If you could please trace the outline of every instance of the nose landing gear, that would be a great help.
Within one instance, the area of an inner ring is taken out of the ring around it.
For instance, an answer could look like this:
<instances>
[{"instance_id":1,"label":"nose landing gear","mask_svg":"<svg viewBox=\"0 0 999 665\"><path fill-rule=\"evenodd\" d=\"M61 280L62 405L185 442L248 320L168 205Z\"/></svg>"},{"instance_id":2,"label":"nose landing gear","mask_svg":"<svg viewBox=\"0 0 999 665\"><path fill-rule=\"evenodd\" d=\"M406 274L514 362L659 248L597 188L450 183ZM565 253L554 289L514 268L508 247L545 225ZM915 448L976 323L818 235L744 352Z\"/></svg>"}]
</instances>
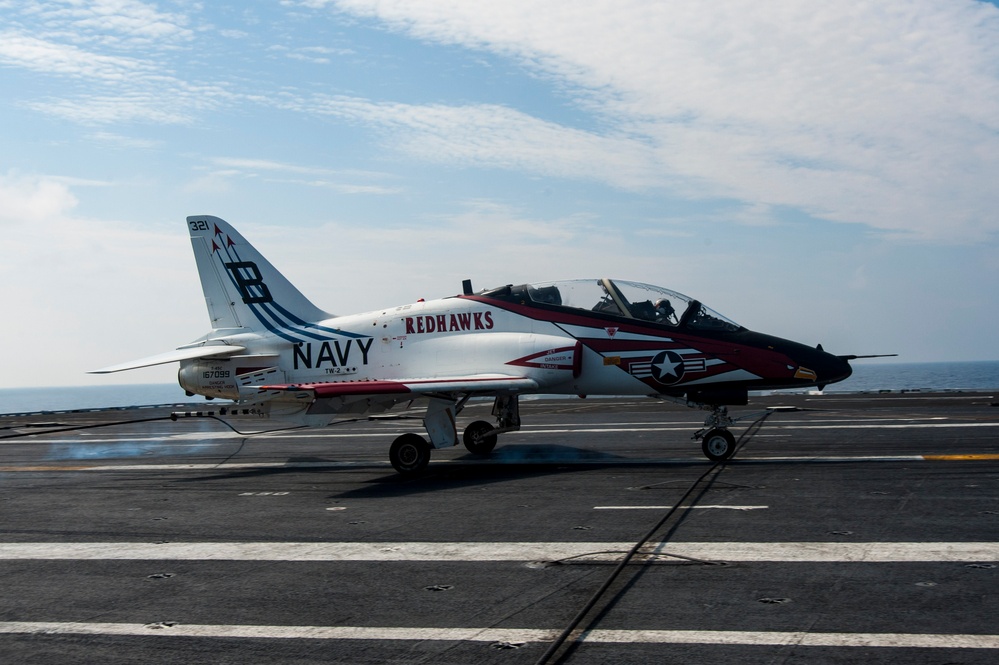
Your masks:
<instances>
[{"instance_id":1,"label":"nose landing gear","mask_svg":"<svg viewBox=\"0 0 999 665\"><path fill-rule=\"evenodd\" d=\"M713 462L720 462L731 458L735 452L737 447L735 436L728 430L735 422L753 416L745 416L735 419L729 416L727 405L710 404L666 395L654 395L659 399L710 412L704 422L704 426L691 437L695 440L701 440L703 454Z\"/></svg>"},{"instance_id":2,"label":"nose landing gear","mask_svg":"<svg viewBox=\"0 0 999 665\"><path fill-rule=\"evenodd\" d=\"M716 428L708 431L702 436L702 451L709 460L714 461L722 461L731 457L735 450L735 438L729 430L722 428Z\"/></svg>"},{"instance_id":3,"label":"nose landing gear","mask_svg":"<svg viewBox=\"0 0 999 665\"><path fill-rule=\"evenodd\" d=\"M727 428L736 422L729 416L727 406L713 406L710 414L705 420L703 428L694 434L693 439L702 439L702 451L709 460L717 462L728 459L734 454L736 446L735 437Z\"/></svg>"}]
</instances>

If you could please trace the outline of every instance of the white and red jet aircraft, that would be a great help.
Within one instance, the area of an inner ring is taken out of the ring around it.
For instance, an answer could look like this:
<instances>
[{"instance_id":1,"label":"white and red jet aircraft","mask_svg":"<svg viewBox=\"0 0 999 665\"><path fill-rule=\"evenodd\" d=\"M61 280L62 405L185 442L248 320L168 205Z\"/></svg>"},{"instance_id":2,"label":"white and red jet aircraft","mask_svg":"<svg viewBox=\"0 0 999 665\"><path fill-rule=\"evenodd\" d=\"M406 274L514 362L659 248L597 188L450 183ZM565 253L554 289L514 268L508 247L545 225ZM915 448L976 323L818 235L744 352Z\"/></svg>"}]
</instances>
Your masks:
<instances>
[{"instance_id":1,"label":"white and red jet aircraft","mask_svg":"<svg viewBox=\"0 0 999 665\"><path fill-rule=\"evenodd\" d=\"M662 287L605 278L504 286L474 293L468 280L461 295L347 316L334 316L316 307L227 222L213 216L191 216L187 222L212 325L212 332L172 352L94 371L104 373L180 361L179 383L188 393L236 401L228 415L249 414L322 427L341 417L377 413L422 397L428 404L423 422L430 441L415 433L402 434L390 447L390 461L401 474L415 474L427 467L432 449L457 445L456 417L470 397L493 396L496 425L476 420L463 429L462 443L474 454L489 454L500 434L520 429L519 394L600 395L640 395L682 402L713 411L696 437L710 460L726 459L736 448L725 406L746 404L749 390L821 386L848 378L852 356L836 356L798 343L747 330L692 299Z\"/></svg>"}]
</instances>

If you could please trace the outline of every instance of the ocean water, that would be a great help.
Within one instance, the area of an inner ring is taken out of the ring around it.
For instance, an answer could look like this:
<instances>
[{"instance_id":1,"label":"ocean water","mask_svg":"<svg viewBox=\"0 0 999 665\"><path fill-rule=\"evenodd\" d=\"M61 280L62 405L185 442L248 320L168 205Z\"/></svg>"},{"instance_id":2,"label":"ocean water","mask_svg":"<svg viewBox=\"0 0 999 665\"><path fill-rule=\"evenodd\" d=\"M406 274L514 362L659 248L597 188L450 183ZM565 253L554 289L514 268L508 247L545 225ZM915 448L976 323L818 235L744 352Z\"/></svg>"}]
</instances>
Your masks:
<instances>
[{"instance_id":1,"label":"ocean water","mask_svg":"<svg viewBox=\"0 0 999 665\"><path fill-rule=\"evenodd\" d=\"M872 362L854 365L854 374L845 381L827 387L825 393L860 393L886 391L999 391L999 361L975 362L900 363ZM142 406L191 404L203 407L207 403L202 397L187 397L177 384L133 385L0 389L0 414L27 413L50 411L137 407Z\"/></svg>"},{"instance_id":2,"label":"ocean water","mask_svg":"<svg viewBox=\"0 0 999 665\"><path fill-rule=\"evenodd\" d=\"M845 392L854 393L886 391L986 391L999 390L999 361L908 363L894 363L870 361L862 364L853 363L853 374L847 380L827 387L825 392Z\"/></svg>"},{"instance_id":3,"label":"ocean water","mask_svg":"<svg viewBox=\"0 0 999 665\"><path fill-rule=\"evenodd\" d=\"M187 397L183 389L177 384L135 384L123 385L72 387L53 387L0 389L0 414L23 413L70 410L88 410L106 408L124 408L141 406L206 403L203 397Z\"/></svg>"}]
</instances>

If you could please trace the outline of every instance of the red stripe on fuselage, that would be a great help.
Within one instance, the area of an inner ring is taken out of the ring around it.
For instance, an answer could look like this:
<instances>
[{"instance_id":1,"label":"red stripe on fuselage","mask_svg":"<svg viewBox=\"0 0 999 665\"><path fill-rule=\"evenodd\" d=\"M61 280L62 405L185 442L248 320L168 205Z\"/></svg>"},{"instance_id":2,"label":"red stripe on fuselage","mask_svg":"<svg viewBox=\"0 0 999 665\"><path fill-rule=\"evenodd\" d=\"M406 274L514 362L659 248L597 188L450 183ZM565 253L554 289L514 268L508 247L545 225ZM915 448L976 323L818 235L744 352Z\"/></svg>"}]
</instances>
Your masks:
<instances>
[{"instance_id":1,"label":"red stripe on fuselage","mask_svg":"<svg viewBox=\"0 0 999 665\"><path fill-rule=\"evenodd\" d=\"M502 299L471 295L458 297L490 305L533 320L588 328L591 332L577 337L585 346L606 357L621 353L649 351L648 359L661 350L690 349L700 352L697 356L683 356L693 359L715 359L724 362L707 368L708 376L742 368L753 374L779 381L792 378L796 363L783 353L773 349L741 343L737 339L744 335L759 335L747 330L715 336L710 333L694 334L660 324L599 313L582 311L578 314L564 308L556 309L534 304L530 305L509 302ZM636 340L618 338L623 333L661 339ZM628 365L642 359L632 358L618 367L623 371L628 371ZM617 329L613 336L607 333L608 328Z\"/></svg>"}]
</instances>

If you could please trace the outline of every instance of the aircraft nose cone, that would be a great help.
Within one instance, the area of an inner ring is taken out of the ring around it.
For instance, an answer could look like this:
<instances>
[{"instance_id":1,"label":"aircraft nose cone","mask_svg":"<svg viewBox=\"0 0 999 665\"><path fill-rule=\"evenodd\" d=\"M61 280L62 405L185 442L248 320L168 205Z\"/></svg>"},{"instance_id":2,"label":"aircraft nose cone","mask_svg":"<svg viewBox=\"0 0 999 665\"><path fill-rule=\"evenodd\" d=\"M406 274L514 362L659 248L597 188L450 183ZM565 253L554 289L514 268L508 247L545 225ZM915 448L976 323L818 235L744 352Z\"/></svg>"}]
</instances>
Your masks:
<instances>
[{"instance_id":1,"label":"aircraft nose cone","mask_svg":"<svg viewBox=\"0 0 999 665\"><path fill-rule=\"evenodd\" d=\"M845 358L827 353L823 351L819 350L815 359L815 369L817 376L817 385L821 387L847 379L852 373L852 368L849 363Z\"/></svg>"}]
</instances>

